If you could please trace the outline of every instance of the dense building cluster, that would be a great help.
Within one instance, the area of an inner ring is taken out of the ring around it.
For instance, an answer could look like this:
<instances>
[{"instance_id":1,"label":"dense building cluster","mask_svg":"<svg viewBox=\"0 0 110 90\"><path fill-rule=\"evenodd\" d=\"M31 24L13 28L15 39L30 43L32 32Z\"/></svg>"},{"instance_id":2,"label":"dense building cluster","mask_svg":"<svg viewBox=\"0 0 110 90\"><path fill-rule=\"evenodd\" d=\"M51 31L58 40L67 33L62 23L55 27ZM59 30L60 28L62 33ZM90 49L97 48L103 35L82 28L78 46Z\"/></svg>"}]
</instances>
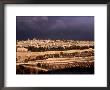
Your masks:
<instances>
[{"instance_id":1,"label":"dense building cluster","mask_svg":"<svg viewBox=\"0 0 110 90\"><path fill-rule=\"evenodd\" d=\"M29 50L27 51L34 51L32 52L39 51L52 51L53 50L57 51L60 50L58 51L67 50L82 49L94 48L94 42L92 41L81 41L67 40L39 40L33 39L33 40L19 41L17 41L17 46L16 46L18 51L20 51L20 47L21 48L26 48ZM22 51L24 50L21 49L21 50Z\"/></svg>"},{"instance_id":2,"label":"dense building cluster","mask_svg":"<svg viewBox=\"0 0 110 90\"><path fill-rule=\"evenodd\" d=\"M86 72L90 73L94 73L94 41L84 41L66 40L40 40L32 39L34 40L18 41L16 43L16 58L17 74L21 74L40 73L68 73L72 72L71 73L75 72L76 73L79 69L79 73L81 73L83 69L86 74Z\"/></svg>"}]
</instances>

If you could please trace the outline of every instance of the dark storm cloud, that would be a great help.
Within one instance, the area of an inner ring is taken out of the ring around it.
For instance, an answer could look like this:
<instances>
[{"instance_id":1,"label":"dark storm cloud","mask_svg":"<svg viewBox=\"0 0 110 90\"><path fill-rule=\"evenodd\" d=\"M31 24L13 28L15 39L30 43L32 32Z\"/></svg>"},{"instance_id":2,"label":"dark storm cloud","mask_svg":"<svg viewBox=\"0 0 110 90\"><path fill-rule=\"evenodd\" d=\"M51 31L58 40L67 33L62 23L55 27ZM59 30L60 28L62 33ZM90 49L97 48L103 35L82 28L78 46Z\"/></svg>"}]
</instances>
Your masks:
<instances>
[{"instance_id":1,"label":"dark storm cloud","mask_svg":"<svg viewBox=\"0 0 110 90\"><path fill-rule=\"evenodd\" d=\"M18 41L20 39L26 39L30 38L30 39L34 38L45 39L67 39L84 40L93 40L94 38L94 17L92 16L17 16L16 19L16 23L17 37Z\"/></svg>"}]
</instances>

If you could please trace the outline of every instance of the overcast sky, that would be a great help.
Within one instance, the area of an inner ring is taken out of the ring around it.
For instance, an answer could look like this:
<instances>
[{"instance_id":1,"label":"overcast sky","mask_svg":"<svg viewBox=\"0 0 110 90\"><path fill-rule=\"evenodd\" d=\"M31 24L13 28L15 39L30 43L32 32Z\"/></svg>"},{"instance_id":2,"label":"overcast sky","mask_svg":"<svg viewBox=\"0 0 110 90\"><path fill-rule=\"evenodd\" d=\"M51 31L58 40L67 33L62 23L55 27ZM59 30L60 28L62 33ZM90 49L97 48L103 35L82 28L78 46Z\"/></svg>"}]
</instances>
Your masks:
<instances>
[{"instance_id":1,"label":"overcast sky","mask_svg":"<svg viewBox=\"0 0 110 90\"><path fill-rule=\"evenodd\" d=\"M24 40L29 38L30 39L36 38L37 39L65 39L82 40L94 40L94 16L17 16L16 19L16 39L19 40Z\"/></svg>"}]
</instances>

